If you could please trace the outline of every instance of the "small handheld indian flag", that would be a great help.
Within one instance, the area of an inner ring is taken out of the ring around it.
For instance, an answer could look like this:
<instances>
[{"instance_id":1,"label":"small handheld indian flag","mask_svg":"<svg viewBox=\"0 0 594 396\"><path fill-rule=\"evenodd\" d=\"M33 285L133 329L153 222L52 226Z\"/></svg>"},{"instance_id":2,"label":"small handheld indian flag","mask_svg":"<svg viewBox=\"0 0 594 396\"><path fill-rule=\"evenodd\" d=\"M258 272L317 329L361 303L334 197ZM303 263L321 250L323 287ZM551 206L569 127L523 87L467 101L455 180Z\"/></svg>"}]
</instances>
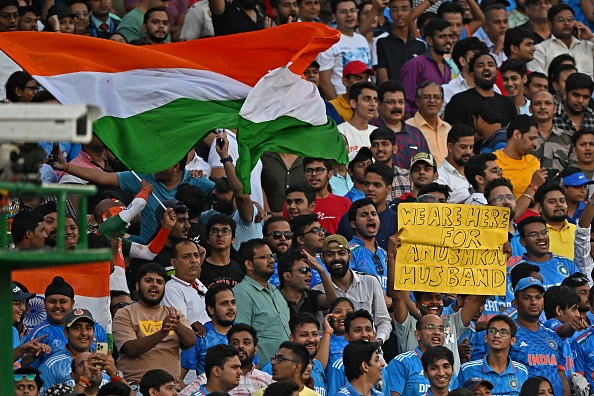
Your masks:
<instances>
[{"instance_id":1,"label":"small handheld indian flag","mask_svg":"<svg viewBox=\"0 0 594 396\"><path fill-rule=\"evenodd\" d=\"M126 166L139 173L155 173L174 165L201 139L211 130L217 128L238 128L239 160L236 173L249 193L249 174L264 150L335 159L341 163L348 163L346 150L334 123L325 114L325 105L315 86L300 76L317 55L339 41L340 32L316 23L292 23L287 25L255 32L171 44L136 47L111 41L73 35L58 35L45 33L17 32L0 36L0 48L63 104L85 103L99 106L103 113L94 125L94 133Z\"/></svg>"}]
</instances>

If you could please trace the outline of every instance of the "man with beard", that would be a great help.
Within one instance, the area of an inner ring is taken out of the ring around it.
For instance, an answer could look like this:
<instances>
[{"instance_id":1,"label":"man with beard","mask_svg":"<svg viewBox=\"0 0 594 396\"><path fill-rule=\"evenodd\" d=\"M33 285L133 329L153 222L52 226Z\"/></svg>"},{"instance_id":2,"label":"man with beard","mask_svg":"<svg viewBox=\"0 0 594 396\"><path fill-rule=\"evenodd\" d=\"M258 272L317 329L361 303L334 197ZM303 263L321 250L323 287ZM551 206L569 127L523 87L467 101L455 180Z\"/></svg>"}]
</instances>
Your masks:
<instances>
[{"instance_id":1,"label":"man with beard","mask_svg":"<svg viewBox=\"0 0 594 396\"><path fill-rule=\"evenodd\" d=\"M390 318L381 284L375 276L357 273L350 269L349 264L352 258L352 255L348 241L341 235L329 235L324 240L322 258L331 277L333 287L338 297L348 297L353 303L357 310L364 309L372 314L377 327L377 334L378 340L381 344L389 337L391 329ZM320 284L314 287L314 290L324 291L324 285ZM329 394L333 394L330 390Z\"/></svg>"},{"instance_id":2,"label":"man with beard","mask_svg":"<svg viewBox=\"0 0 594 396\"><path fill-rule=\"evenodd\" d=\"M453 203L463 203L471 194L470 190L471 186L464 174L464 166L473 154L474 142L474 131L470 126L462 124L454 124L447 135L447 146L448 154L438 171L439 177L437 182L448 186L452 189L448 202Z\"/></svg>"},{"instance_id":3,"label":"man with beard","mask_svg":"<svg viewBox=\"0 0 594 396\"><path fill-rule=\"evenodd\" d=\"M507 129L507 141L506 145L503 149L493 152L497 157L496 163L501 169L504 176L509 179L514 187L514 194L518 200L524 192L532 198L539 186L532 183L534 173L540 169L543 170L538 159L531 153L536 149L538 136L537 125L535 121L530 116L524 115L520 115L511 121ZM526 192L528 188L530 191Z\"/></svg>"},{"instance_id":4,"label":"man with beard","mask_svg":"<svg viewBox=\"0 0 594 396\"><path fill-rule=\"evenodd\" d=\"M445 111L444 120L450 124L462 123L471 126L473 125L473 115L480 103L486 101L488 97L493 99L490 105L499 108L501 115L501 124L505 126L518 114L515 105L512 100L501 95L495 92L494 87L495 81L497 77L497 64L495 58L489 52L477 52L469 62L469 71L473 76L475 87L454 95L446 106Z\"/></svg>"},{"instance_id":5,"label":"man with beard","mask_svg":"<svg viewBox=\"0 0 594 396\"><path fill-rule=\"evenodd\" d=\"M406 62L402 67L400 71L400 79L404 86L406 94L406 111L414 116L419 109L415 100L417 96L417 88L422 83L426 81L434 81L441 85L446 84L451 80L451 70L448 64L444 60L444 55L450 53L453 44L452 39L453 34L449 22L443 19L437 18L430 21L423 30L423 36L428 46L428 51L423 54L413 58Z\"/></svg>"},{"instance_id":6,"label":"man with beard","mask_svg":"<svg viewBox=\"0 0 594 396\"><path fill-rule=\"evenodd\" d=\"M394 164L402 168L408 168L411 160L414 155L420 152L430 152L426 139L418 129L404 122L405 104L405 91L403 86L399 82L390 80L381 84L378 88L378 96L379 104L378 108L379 116L369 121L371 125L388 127L395 133L398 150L393 157Z\"/></svg>"},{"instance_id":7,"label":"man with beard","mask_svg":"<svg viewBox=\"0 0 594 396\"><path fill-rule=\"evenodd\" d=\"M195 345L191 348L181 352L181 368L180 383L181 385L188 372L195 370L197 375L204 373L204 360L206 355L206 351L212 346L220 344L228 344L227 337L227 333L231 328L234 323L236 315L236 301L232 290L228 285L222 284L214 284L206 293L204 298L206 306L206 311L210 320L203 323L207 333L202 337L197 337Z\"/></svg>"},{"instance_id":8,"label":"man with beard","mask_svg":"<svg viewBox=\"0 0 594 396\"><path fill-rule=\"evenodd\" d=\"M556 112L556 106L554 98L548 91L537 91L532 97L530 105L530 111L537 124L538 136L537 148L533 154L539 159L541 166L545 168L563 170L569 165L571 154L571 162L575 161L575 154L571 153L571 139L572 133L558 128L554 128L553 120Z\"/></svg>"},{"instance_id":9,"label":"man with beard","mask_svg":"<svg viewBox=\"0 0 594 396\"><path fill-rule=\"evenodd\" d=\"M184 239L178 239L171 248L172 255L171 264L175 271L175 273L165 285L165 292L163 300L163 306L176 308L186 317L192 328L200 336L204 336L204 329L203 325L208 321L208 318L205 306L205 294L207 290L203 283L199 281L201 270L201 265L205 258L206 250L190 240Z\"/></svg>"},{"instance_id":10,"label":"man with beard","mask_svg":"<svg viewBox=\"0 0 594 396\"><path fill-rule=\"evenodd\" d=\"M543 279L542 283L545 288L560 284L566 277L580 271L571 259L554 254L549 247L549 232L548 227L543 217L531 216L518 223L518 231L520 235L520 243L525 247L526 251L524 255L524 259L521 263L533 264L538 266Z\"/></svg>"},{"instance_id":11,"label":"man with beard","mask_svg":"<svg viewBox=\"0 0 594 396\"><path fill-rule=\"evenodd\" d=\"M141 174L137 176L152 184L154 188L153 193L161 202L174 198L177 191L177 186L183 183L191 184L200 188L205 193L208 203L211 199L211 193L215 184L203 176L194 179L185 168L187 158L185 155L176 165L154 174ZM136 194L141 190L140 182L135 175L128 171L124 172L111 173L96 169L92 169L67 163L61 154L58 159L52 166L56 169L64 170L73 175L95 184L118 187L124 191ZM141 213L141 225L140 236L130 236L130 241L146 244L154 234L159 226L155 216L155 211L159 205L156 199L149 199L145 208Z\"/></svg>"},{"instance_id":12,"label":"man with beard","mask_svg":"<svg viewBox=\"0 0 594 396\"><path fill-rule=\"evenodd\" d=\"M31 6L22 6L18 8L20 17L18 21L18 31L38 31L37 21L38 17L35 7Z\"/></svg>"},{"instance_id":13,"label":"man with beard","mask_svg":"<svg viewBox=\"0 0 594 396\"><path fill-rule=\"evenodd\" d=\"M268 282L272 283L275 287L279 285L278 268L278 263L281 257L289 251L292 245L292 241L294 234L288 221L283 216L271 216L264 222L263 229L263 237L268 240L271 250L276 254L277 258L275 261L275 272Z\"/></svg>"},{"instance_id":14,"label":"man with beard","mask_svg":"<svg viewBox=\"0 0 594 396\"><path fill-rule=\"evenodd\" d=\"M594 53L594 44L588 40L594 37L591 30L585 25L575 20L575 12L569 4L565 3L558 3L551 7L548 11L547 15L552 34L550 38L536 45L536 50L534 56L534 60L527 65L530 70L546 73L553 59L559 55L564 54L570 54L575 60L575 64L578 70L592 78L594 75L594 68L592 60Z\"/></svg>"},{"instance_id":15,"label":"man with beard","mask_svg":"<svg viewBox=\"0 0 594 396\"><path fill-rule=\"evenodd\" d=\"M410 168L410 174L409 178L412 186L411 191L396 198L389 202L388 206L394 211L397 212L398 205L402 202L415 202L421 188L429 184L433 183L438 179L437 164L435 159L431 153L422 152L417 154L412 158Z\"/></svg>"},{"instance_id":16,"label":"man with beard","mask_svg":"<svg viewBox=\"0 0 594 396\"><path fill-rule=\"evenodd\" d=\"M95 322L89 310L77 308L69 312L65 317L64 334L67 342L61 349L57 349L40 367L41 377L43 381L42 393L49 387L55 384L65 383L73 387L76 385L74 379L70 377L72 360L78 355L85 352L91 352L91 355L87 357L86 364L95 365L100 365L105 371L102 375L101 385L109 382L111 378L117 377L117 371L114 360L110 355L97 353L93 347Z\"/></svg>"},{"instance_id":17,"label":"man with beard","mask_svg":"<svg viewBox=\"0 0 594 396\"><path fill-rule=\"evenodd\" d=\"M144 34L142 29L143 17L146 11L154 7L167 7L169 0L141 0L138 4L138 6L126 14L122 19L117 28L116 32L122 35L129 44L133 40L142 38ZM170 41L170 37L167 37L166 42Z\"/></svg>"},{"instance_id":18,"label":"man with beard","mask_svg":"<svg viewBox=\"0 0 594 396\"><path fill-rule=\"evenodd\" d=\"M91 10L90 23L85 33L91 36L106 39L108 39L115 31L120 22L119 20L110 17L110 13L112 6L112 0L92 0L89 2Z\"/></svg>"},{"instance_id":19,"label":"man with beard","mask_svg":"<svg viewBox=\"0 0 594 396\"><path fill-rule=\"evenodd\" d=\"M231 2L223 0L209 0L209 4L215 36L219 36L246 32L260 30L271 25L271 21L260 12L257 7L258 2L254 0L235 0Z\"/></svg>"},{"instance_id":20,"label":"man with beard","mask_svg":"<svg viewBox=\"0 0 594 396\"><path fill-rule=\"evenodd\" d=\"M232 244L235 238L236 222L228 216L223 214L212 215L206 225L206 232L208 236L208 242L211 248L211 255L205 259L202 265L200 280L209 289L214 283L224 283L234 288L238 283L242 281L244 276L241 268L238 263L231 258Z\"/></svg>"},{"instance_id":21,"label":"man with beard","mask_svg":"<svg viewBox=\"0 0 594 396\"><path fill-rule=\"evenodd\" d=\"M165 7L153 7L145 12L142 28L145 34L144 38L148 41L149 44L162 44L168 35L169 33L169 21L166 9Z\"/></svg>"},{"instance_id":22,"label":"man with beard","mask_svg":"<svg viewBox=\"0 0 594 396\"><path fill-rule=\"evenodd\" d=\"M349 210L348 215L349 221L351 226L354 231L354 235L350 242L350 249L352 254L351 267L355 271L376 276L380 281L383 290L386 291L387 273L386 263L387 259L387 253L383 248L378 245L376 238L380 225L380 220L378 215L377 208L372 199L368 198L364 198L354 203Z\"/></svg>"},{"instance_id":23,"label":"man with beard","mask_svg":"<svg viewBox=\"0 0 594 396\"><path fill-rule=\"evenodd\" d=\"M583 73L573 73L567 77L565 84L565 98L562 103L558 106L558 110L554 113L552 121L554 128L561 133L565 133L571 136L581 129L594 130L594 112L589 107L594 87L591 77Z\"/></svg>"},{"instance_id":24,"label":"man with beard","mask_svg":"<svg viewBox=\"0 0 594 396\"><path fill-rule=\"evenodd\" d=\"M31 341L47 335L47 337L37 340L41 343L49 345L54 349L63 348L67 342L64 330L66 317L73 309L75 302L74 298L75 294L72 286L65 281L62 277L56 276L45 290L44 309L47 316L45 320L39 324L24 338L23 343ZM95 322L93 332L96 342L108 342L107 336L103 328ZM48 355L43 355L33 361L32 366L37 367L48 358ZM91 339L93 351L95 348L95 340Z\"/></svg>"},{"instance_id":25,"label":"man with beard","mask_svg":"<svg viewBox=\"0 0 594 396\"><path fill-rule=\"evenodd\" d=\"M217 134L216 143L216 150L224 167L225 174L222 178L214 177L209 178L215 183L215 188L213 192L213 209L203 212L200 217L201 223L206 223L210 217L217 213L225 214L231 217L236 223L236 234L233 246L236 250L240 248L241 243L253 238L261 237L262 233L262 222L255 222L258 210L252 201L249 195L243 193L243 186L237 177L233 163L233 159L229 154L229 141L225 133Z\"/></svg>"},{"instance_id":26,"label":"man with beard","mask_svg":"<svg viewBox=\"0 0 594 396\"><path fill-rule=\"evenodd\" d=\"M275 24L279 25L286 24L292 22L297 22L297 14L299 9L297 0L274 0L270 2L276 16Z\"/></svg>"},{"instance_id":27,"label":"man with beard","mask_svg":"<svg viewBox=\"0 0 594 396\"><path fill-rule=\"evenodd\" d=\"M443 319L436 315L432 314L428 314L423 316L417 322L414 334L419 345L412 351L404 352L395 357L387 366L385 375L386 381L385 385L386 393L392 396L424 396L428 390L429 382L423 374L423 370L421 362L421 358L424 352L429 348L433 346L442 346L444 342L444 324Z\"/></svg>"},{"instance_id":28,"label":"man with beard","mask_svg":"<svg viewBox=\"0 0 594 396\"><path fill-rule=\"evenodd\" d=\"M164 295L166 272L162 266L156 263L148 263L140 268L137 275L136 289L139 296L138 302L119 309L113 320L113 330L114 342L119 351L118 366L132 385L138 385L144 373L155 367L160 367L173 375L177 382L180 376L180 348L186 349L195 345L196 337L187 320L176 308L168 308L161 304Z\"/></svg>"},{"instance_id":29,"label":"man with beard","mask_svg":"<svg viewBox=\"0 0 594 396\"><path fill-rule=\"evenodd\" d=\"M550 182L539 188L534 198L535 202L539 204L539 211L543 219L546 223L547 233L547 240L550 240L550 251L555 254L573 260L574 254L575 224L570 223L567 219L567 204L565 196L565 188L556 182Z\"/></svg>"},{"instance_id":30,"label":"man with beard","mask_svg":"<svg viewBox=\"0 0 594 396\"><path fill-rule=\"evenodd\" d=\"M259 354L261 365L273 356L282 342L288 340L290 332L288 325L290 317L290 311L284 298L278 289L268 282L274 271L275 256L272 252L265 239L253 239L243 243L239 251L240 265L246 277L233 289L237 302L237 322L245 323L253 326L261 337L259 345Z\"/></svg>"}]
</instances>

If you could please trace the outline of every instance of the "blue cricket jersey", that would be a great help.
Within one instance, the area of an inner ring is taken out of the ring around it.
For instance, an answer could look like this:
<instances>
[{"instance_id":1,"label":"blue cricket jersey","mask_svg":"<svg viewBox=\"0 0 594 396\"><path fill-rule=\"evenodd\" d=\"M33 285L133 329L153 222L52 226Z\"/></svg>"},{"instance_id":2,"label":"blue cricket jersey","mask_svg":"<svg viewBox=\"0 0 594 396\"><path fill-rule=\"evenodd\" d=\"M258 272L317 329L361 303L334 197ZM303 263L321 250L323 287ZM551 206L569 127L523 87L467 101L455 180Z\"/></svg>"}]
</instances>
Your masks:
<instances>
[{"instance_id":1,"label":"blue cricket jersey","mask_svg":"<svg viewBox=\"0 0 594 396\"><path fill-rule=\"evenodd\" d=\"M365 247L364 242L361 238L354 236L349 243L352 257L349 263L351 269L355 271L376 276L379 279L382 286L382 289L385 293L387 284L387 252L377 244L375 240L376 254L379 259L378 263L374 262L374 253ZM377 270L381 267L381 271Z\"/></svg>"},{"instance_id":2,"label":"blue cricket jersey","mask_svg":"<svg viewBox=\"0 0 594 396\"><path fill-rule=\"evenodd\" d=\"M594 336L594 327L591 327L574 340L571 345L574 355L575 371L584 375L590 384L591 387L594 387Z\"/></svg>"},{"instance_id":3,"label":"blue cricket jersey","mask_svg":"<svg viewBox=\"0 0 594 396\"><path fill-rule=\"evenodd\" d=\"M332 395L337 396L365 396L360 394L357 390L356 391L348 381L347 384L334 394ZM380 396L383 394L373 388L371 390L371 396Z\"/></svg>"},{"instance_id":4,"label":"blue cricket jersey","mask_svg":"<svg viewBox=\"0 0 594 396\"><path fill-rule=\"evenodd\" d=\"M206 352L210 347L221 344L228 345L226 334L217 333L211 321L204 324L206 331L205 337L196 337L196 344L192 348L181 351L181 367L187 370L196 370L196 374L199 375L204 372L204 363Z\"/></svg>"},{"instance_id":5,"label":"blue cricket jersey","mask_svg":"<svg viewBox=\"0 0 594 396\"><path fill-rule=\"evenodd\" d=\"M424 376L421 361L422 352L417 347L413 350L400 354L393 359L384 370L386 373L385 377L386 381L384 388L384 395L390 396L392 392L397 392L401 395L410 396L423 396L428 390L430 385L428 379Z\"/></svg>"},{"instance_id":6,"label":"blue cricket jersey","mask_svg":"<svg viewBox=\"0 0 594 396\"><path fill-rule=\"evenodd\" d=\"M467 362L462 365L458 377L458 386L463 387L464 382L472 378L479 378L490 381L494 386L492 391L492 395L499 396L518 396L523 383L529 378L528 369L523 364L513 361L508 356L508 365L505 371L500 374L490 368L487 362L487 354L481 359Z\"/></svg>"}]
</instances>

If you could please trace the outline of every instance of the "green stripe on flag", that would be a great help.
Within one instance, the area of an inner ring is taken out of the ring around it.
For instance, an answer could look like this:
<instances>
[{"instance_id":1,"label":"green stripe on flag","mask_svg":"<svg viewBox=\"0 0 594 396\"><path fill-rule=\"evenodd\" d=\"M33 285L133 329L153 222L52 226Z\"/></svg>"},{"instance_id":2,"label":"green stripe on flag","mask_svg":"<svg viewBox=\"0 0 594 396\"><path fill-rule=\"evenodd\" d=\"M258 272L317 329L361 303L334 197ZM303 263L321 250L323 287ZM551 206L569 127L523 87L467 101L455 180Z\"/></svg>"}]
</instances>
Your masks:
<instances>
[{"instance_id":1,"label":"green stripe on flag","mask_svg":"<svg viewBox=\"0 0 594 396\"><path fill-rule=\"evenodd\" d=\"M251 193L250 174L259 159L265 151L294 154L308 157L333 159L342 164L348 164L348 156L344 141L337 129L335 122L330 117L325 125L314 126L289 116L283 116L274 120L258 123L252 122L240 117L238 133L239 158L237 165L236 172L244 187L244 193Z\"/></svg>"},{"instance_id":2,"label":"green stripe on flag","mask_svg":"<svg viewBox=\"0 0 594 396\"><path fill-rule=\"evenodd\" d=\"M166 169L176 164L201 139L211 130L217 128L238 128L238 114L244 99L212 102L181 98L159 107L127 118L122 118L107 116L101 118L92 126L96 135L126 166L138 173L155 173Z\"/></svg>"}]
</instances>

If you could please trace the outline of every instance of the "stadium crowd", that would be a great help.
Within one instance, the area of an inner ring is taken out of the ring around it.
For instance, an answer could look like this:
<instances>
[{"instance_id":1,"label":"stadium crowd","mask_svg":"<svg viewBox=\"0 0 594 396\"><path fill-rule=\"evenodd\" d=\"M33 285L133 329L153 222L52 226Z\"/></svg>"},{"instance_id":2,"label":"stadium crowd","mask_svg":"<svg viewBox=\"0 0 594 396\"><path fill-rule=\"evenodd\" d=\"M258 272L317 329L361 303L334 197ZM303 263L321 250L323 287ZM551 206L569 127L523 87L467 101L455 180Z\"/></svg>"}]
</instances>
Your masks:
<instances>
[{"instance_id":1,"label":"stadium crowd","mask_svg":"<svg viewBox=\"0 0 594 396\"><path fill-rule=\"evenodd\" d=\"M15 395L160 396L187 395L323 396L360 395L412 396L435 395L589 395L594 384L594 234L591 229L594 219L594 2L587 0L371 0L0 0L0 32L25 31L83 35L135 45L154 45L248 32L286 23L324 23L341 31L341 40L320 55L303 73L325 99L327 115L336 121L350 158L347 166L328 159L264 152L251 174L251 194L245 194L234 169L239 155L236 131L215 129L172 167L137 179L95 136L90 143L40 142L48 157L39 174L42 182L97 185L99 193L89 203L89 229L78 229L78 198L72 195L67 202L65 246L75 250L81 232L88 233L90 248L111 247L109 320L98 323L98 314L61 275L49 276L41 307L25 283L12 282L13 355ZM395 261L401 244L397 218L400 203L483 205L510 209L508 241L502 248L507 256L506 296L394 290ZM46 249L57 244L56 197L15 196L5 209L11 215L12 250ZM5 55L0 56L0 77L5 83L5 102L56 102L55 98Z\"/></svg>"}]
</instances>

